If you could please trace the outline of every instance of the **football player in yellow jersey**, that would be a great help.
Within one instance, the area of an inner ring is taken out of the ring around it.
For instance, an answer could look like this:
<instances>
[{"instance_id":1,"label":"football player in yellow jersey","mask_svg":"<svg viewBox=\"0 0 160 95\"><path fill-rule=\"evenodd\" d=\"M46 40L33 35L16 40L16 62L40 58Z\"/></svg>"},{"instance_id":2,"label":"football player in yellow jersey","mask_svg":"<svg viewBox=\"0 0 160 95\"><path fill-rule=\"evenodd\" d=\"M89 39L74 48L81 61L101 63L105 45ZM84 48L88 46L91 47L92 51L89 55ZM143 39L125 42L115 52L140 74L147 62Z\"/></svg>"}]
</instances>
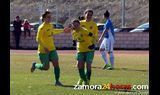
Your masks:
<instances>
[{"instance_id":1,"label":"football player in yellow jersey","mask_svg":"<svg viewBox=\"0 0 160 95\"><path fill-rule=\"evenodd\" d=\"M38 52L39 58L41 62L42 63L35 63L37 62L32 63L31 72L33 72L36 70L34 69L47 70L49 69L49 62L51 61L54 67L55 81L56 79L55 85L58 86L62 86L62 84L59 80L60 75L60 71L58 59L59 59L58 56L56 49L54 44L53 35L56 34L63 32L62 28L61 30L57 30L53 28L53 25L51 23L51 13L48 11L46 11L42 16L43 23L39 26L37 34L36 40L38 43Z\"/></svg>"},{"instance_id":2,"label":"football player in yellow jersey","mask_svg":"<svg viewBox=\"0 0 160 95\"><path fill-rule=\"evenodd\" d=\"M93 20L92 18L93 14L93 10L89 9L86 9L84 13L85 15L85 19L80 21L80 23L81 27L82 27L86 28L89 32L93 33L92 40L93 46L95 46L96 42L97 44L98 38L98 29L97 25Z\"/></svg>"},{"instance_id":3,"label":"football player in yellow jersey","mask_svg":"<svg viewBox=\"0 0 160 95\"><path fill-rule=\"evenodd\" d=\"M98 29L97 25L93 20L92 18L93 14L93 10L89 9L86 9L84 13L85 14L84 18L86 19L80 21L80 26L85 28L94 35L91 37L91 39L92 45L88 46L92 49L93 49L92 53L91 56L92 54L91 58L93 61L94 56L94 52L95 46L98 40ZM91 67L92 61L90 61L89 64L87 62L87 69L88 67L87 72L88 80L90 80L91 71ZM82 80L79 80L79 84L83 83L82 82Z\"/></svg>"},{"instance_id":4,"label":"football player in yellow jersey","mask_svg":"<svg viewBox=\"0 0 160 95\"><path fill-rule=\"evenodd\" d=\"M72 32L73 40L76 40L77 42L77 52L76 56L77 62L77 67L79 71L80 79L77 84L78 85L82 85L83 81L85 85L89 85L91 74L91 65L93 60L94 54L94 48L91 48L92 44L93 44L92 42L92 38L93 34L86 29L82 27L80 27L80 23L79 20L73 20L72 25L73 25L73 29L74 29ZM86 72L84 71L85 67L85 63L86 61L86 65L87 71Z\"/></svg>"}]
</instances>

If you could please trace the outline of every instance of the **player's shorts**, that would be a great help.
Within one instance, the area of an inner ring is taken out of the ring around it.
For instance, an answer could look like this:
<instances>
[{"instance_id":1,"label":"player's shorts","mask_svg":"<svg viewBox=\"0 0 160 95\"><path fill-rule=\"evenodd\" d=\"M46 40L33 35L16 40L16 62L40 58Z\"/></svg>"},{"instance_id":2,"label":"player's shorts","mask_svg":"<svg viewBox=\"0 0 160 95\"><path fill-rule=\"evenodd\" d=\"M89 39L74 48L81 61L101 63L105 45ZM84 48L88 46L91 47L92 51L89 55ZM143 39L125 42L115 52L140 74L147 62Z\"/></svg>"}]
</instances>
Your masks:
<instances>
[{"instance_id":1,"label":"player's shorts","mask_svg":"<svg viewBox=\"0 0 160 95\"><path fill-rule=\"evenodd\" d=\"M92 63L94 56L94 51L89 51L87 52L77 52L76 57L77 61L83 61L87 63Z\"/></svg>"},{"instance_id":2,"label":"player's shorts","mask_svg":"<svg viewBox=\"0 0 160 95\"><path fill-rule=\"evenodd\" d=\"M104 38L100 46L100 49L104 49L109 52L113 52L114 39L112 39Z\"/></svg>"},{"instance_id":3,"label":"player's shorts","mask_svg":"<svg viewBox=\"0 0 160 95\"><path fill-rule=\"evenodd\" d=\"M46 54L47 53L39 53L39 58L41 62L41 63L45 65L45 64L49 64L49 61L52 60L58 60L58 58L59 60L58 55L56 50L52 50L54 51L50 51L50 52Z\"/></svg>"}]
</instances>

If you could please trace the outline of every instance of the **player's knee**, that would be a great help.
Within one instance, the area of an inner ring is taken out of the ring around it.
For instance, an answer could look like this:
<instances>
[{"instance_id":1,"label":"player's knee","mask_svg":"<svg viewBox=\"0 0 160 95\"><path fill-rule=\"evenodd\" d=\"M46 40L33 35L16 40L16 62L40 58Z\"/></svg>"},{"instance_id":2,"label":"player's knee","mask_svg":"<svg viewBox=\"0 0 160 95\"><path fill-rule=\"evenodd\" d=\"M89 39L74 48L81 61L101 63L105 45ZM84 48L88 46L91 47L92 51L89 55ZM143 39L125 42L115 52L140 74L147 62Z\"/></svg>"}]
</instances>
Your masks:
<instances>
[{"instance_id":1,"label":"player's knee","mask_svg":"<svg viewBox=\"0 0 160 95\"><path fill-rule=\"evenodd\" d=\"M83 66L78 66L78 69L83 69L85 67Z\"/></svg>"},{"instance_id":2,"label":"player's knee","mask_svg":"<svg viewBox=\"0 0 160 95\"><path fill-rule=\"evenodd\" d=\"M91 64L87 64L86 68L87 66L87 70L91 70Z\"/></svg>"},{"instance_id":3,"label":"player's knee","mask_svg":"<svg viewBox=\"0 0 160 95\"><path fill-rule=\"evenodd\" d=\"M49 68L43 68L43 70L47 71Z\"/></svg>"},{"instance_id":4,"label":"player's knee","mask_svg":"<svg viewBox=\"0 0 160 95\"><path fill-rule=\"evenodd\" d=\"M78 61L77 68L80 69L84 68L84 62L82 61Z\"/></svg>"},{"instance_id":5,"label":"player's knee","mask_svg":"<svg viewBox=\"0 0 160 95\"><path fill-rule=\"evenodd\" d=\"M43 70L48 70L49 68L49 66L44 66Z\"/></svg>"},{"instance_id":6,"label":"player's knee","mask_svg":"<svg viewBox=\"0 0 160 95\"><path fill-rule=\"evenodd\" d=\"M113 51L108 51L108 54L111 54L112 52Z\"/></svg>"},{"instance_id":7,"label":"player's knee","mask_svg":"<svg viewBox=\"0 0 160 95\"><path fill-rule=\"evenodd\" d=\"M99 51L101 52L106 50L104 48L100 48Z\"/></svg>"},{"instance_id":8,"label":"player's knee","mask_svg":"<svg viewBox=\"0 0 160 95\"><path fill-rule=\"evenodd\" d=\"M59 64L58 60L54 60L52 61L51 61L54 67L58 67L59 65Z\"/></svg>"},{"instance_id":9,"label":"player's knee","mask_svg":"<svg viewBox=\"0 0 160 95\"><path fill-rule=\"evenodd\" d=\"M77 64L78 69L81 69L85 67L81 64Z\"/></svg>"}]
</instances>

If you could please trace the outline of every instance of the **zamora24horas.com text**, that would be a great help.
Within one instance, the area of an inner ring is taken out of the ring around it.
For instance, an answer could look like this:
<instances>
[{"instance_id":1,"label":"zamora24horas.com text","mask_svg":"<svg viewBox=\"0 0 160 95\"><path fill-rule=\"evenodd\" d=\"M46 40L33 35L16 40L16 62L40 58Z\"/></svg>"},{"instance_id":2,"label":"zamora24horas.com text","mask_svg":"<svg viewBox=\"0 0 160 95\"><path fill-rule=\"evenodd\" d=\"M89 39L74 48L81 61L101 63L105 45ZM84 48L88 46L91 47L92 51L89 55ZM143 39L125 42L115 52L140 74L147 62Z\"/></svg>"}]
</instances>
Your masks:
<instances>
[{"instance_id":1,"label":"zamora24horas.com text","mask_svg":"<svg viewBox=\"0 0 160 95\"><path fill-rule=\"evenodd\" d=\"M77 90L88 90L86 89L95 90L124 90L128 91L133 90L149 90L149 86L147 85L138 85L124 84L118 84L106 83L108 84L96 85L74 85L74 88L72 89Z\"/></svg>"}]
</instances>

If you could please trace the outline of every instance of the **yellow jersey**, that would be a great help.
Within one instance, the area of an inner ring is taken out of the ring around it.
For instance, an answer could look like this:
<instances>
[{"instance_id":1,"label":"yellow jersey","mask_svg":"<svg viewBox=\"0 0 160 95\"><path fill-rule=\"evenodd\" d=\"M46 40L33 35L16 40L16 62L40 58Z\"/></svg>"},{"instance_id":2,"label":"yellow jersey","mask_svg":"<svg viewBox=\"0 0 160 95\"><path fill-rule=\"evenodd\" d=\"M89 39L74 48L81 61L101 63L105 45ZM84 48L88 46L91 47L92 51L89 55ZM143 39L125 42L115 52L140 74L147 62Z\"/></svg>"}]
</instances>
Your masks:
<instances>
[{"instance_id":1,"label":"yellow jersey","mask_svg":"<svg viewBox=\"0 0 160 95\"><path fill-rule=\"evenodd\" d=\"M76 40L77 42L77 51L79 52L83 52L94 51L92 50L91 50L87 47L90 45L92 45L92 37L89 36L89 32L90 33L87 29L81 27L81 28L77 30L73 30L72 32L72 36L73 40Z\"/></svg>"},{"instance_id":2,"label":"yellow jersey","mask_svg":"<svg viewBox=\"0 0 160 95\"><path fill-rule=\"evenodd\" d=\"M98 28L96 23L92 20L88 22L85 20L81 20L80 23L81 27L83 27L87 29L87 30L93 34L92 39L92 43L95 44L96 44L96 43L98 40Z\"/></svg>"},{"instance_id":3,"label":"yellow jersey","mask_svg":"<svg viewBox=\"0 0 160 95\"><path fill-rule=\"evenodd\" d=\"M38 53L46 53L44 49L44 47L48 49L49 51L56 50L54 43L54 39L53 36L54 34L58 34L64 31L62 30L64 29L54 29L52 24L50 23L45 23L45 22L41 24L38 28L37 37L36 35L36 40L38 43Z\"/></svg>"}]
</instances>

